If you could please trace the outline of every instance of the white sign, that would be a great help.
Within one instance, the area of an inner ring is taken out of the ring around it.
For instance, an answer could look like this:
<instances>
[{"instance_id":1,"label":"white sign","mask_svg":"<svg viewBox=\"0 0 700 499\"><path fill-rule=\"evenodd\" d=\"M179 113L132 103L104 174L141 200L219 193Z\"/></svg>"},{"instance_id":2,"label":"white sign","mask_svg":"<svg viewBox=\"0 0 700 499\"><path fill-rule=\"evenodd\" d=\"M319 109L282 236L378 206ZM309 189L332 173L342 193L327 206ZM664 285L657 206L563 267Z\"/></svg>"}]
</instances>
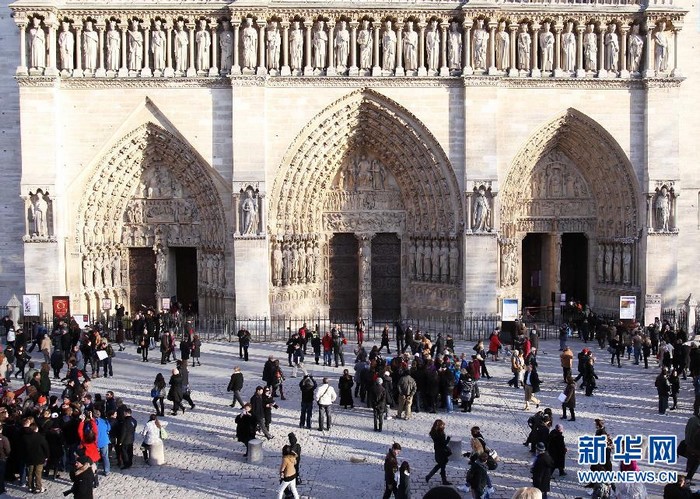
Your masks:
<instances>
[{"instance_id":1,"label":"white sign","mask_svg":"<svg viewBox=\"0 0 700 499\"><path fill-rule=\"evenodd\" d=\"M71 316L73 319L81 329L84 329L89 323L89 319L88 315L79 314L75 314Z\"/></svg>"},{"instance_id":2,"label":"white sign","mask_svg":"<svg viewBox=\"0 0 700 499\"><path fill-rule=\"evenodd\" d=\"M108 298L104 298L106 299L102 299L102 310L105 311L111 310L112 306L112 300Z\"/></svg>"},{"instance_id":3,"label":"white sign","mask_svg":"<svg viewBox=\"0 0 700 499\"><path fill-rule=\"evenodd\" d=\"M661 318L661 294L647 294L645 297L644 320L644 326L648 326L654 324L655 317Z\"/></svg>"},{"instance_id":4,"label":"white sign","mask_svg":"<svg viewBox=\"0 0 700 499\"><path fill-rule=\"evenodd\" d=\"M628 319L632 320L636 319L636 296L620 296L620 300L619 309L620 313L619 315L620 319Z\"/></svg>"},{"instance_id":5,"label":"white sign","mask_svg":"<svg viewBox=\"0 0 700 499\"><path fill-rule=\"evenodd\" d=\"M519 316L518 301L517 299L502 299L502 321L507 322L511 322L517 320Z\"/></svg>"},{"instance_id":6,"label":"white sign","mask_svg":"<svg viewBox=\"0 0 700 499\"><path fill-rule=\"evenodd\" d=\"M105 360L108 356L107 352L104 350L98 350L96 353L97 356L100 361Z\"/></svg>"},{"instance_id":7,"label":"white sign","mask_svg":"<svg viewBox=\"0 0 700 499\"><path fill-rule=\"evenodd\" d=\"M25 294L22 301L23 307L23 316L28 317L40 317L40 294Z\"/></svg>"},{"instance_id":8,"label":"white sign","mask_svg":"<svg viewBox=\"0 0 700 499\"><path fill-rule=\"evenodd\" d=\"M161 300L161 310L165 311L169 311L171 306L171 298L167 297L162 297Z\"/></svg>"}]
</instances>

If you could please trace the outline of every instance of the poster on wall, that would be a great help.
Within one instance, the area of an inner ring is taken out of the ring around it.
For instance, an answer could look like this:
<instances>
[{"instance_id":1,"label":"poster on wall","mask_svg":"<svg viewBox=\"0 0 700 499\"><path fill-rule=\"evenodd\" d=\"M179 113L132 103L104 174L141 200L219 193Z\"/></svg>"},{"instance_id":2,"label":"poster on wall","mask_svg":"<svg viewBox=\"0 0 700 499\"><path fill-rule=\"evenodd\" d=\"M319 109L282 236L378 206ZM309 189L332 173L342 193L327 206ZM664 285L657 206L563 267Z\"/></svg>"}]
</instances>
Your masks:
<instances>
[{"instance_id":1,"label":"poster on wall","mask_svg":"<svg viewBox=\"0 0 700 499\"><path fill-rule=\"evenodd\" d=\"M518 303L518 299L502 299L502 322L508 322L517 321L519 314Z\"/></svg>"},{"instance_id":2,"label":"poster on wall","mask_svg":"<svg viewBox=\"0 0 700 499\"><path fill-rule=\"evenodd\" d=\"M644 326L648 326L654 324L655 318L661 318L661 294L647 294L645 297L644 320Z\"/></svg>"},{"instance_id":3,"label":"poster on wall","mask_svg":"<svg viewBox=\"0 0 700 499\"><path fill-rule=\"evenodd\" d=\"M28 317L40 317L40 294L24 294L22 299L23 309L23 316Z\"/></svg>"},{"instance_id":4,"label":"poster on wall","mask_svg":"<svg viewBox=\"0 0 700 499\"><path fill-rule=\"evenodd\" d=\"M103 311L107 311L111 310L112 306L112 300L108 298L104 298L103 300L102 298L102 309Z\"/></svg>"},{"instance_id":5,"label":"poster on wall","mask_svg":"<svg viewBox=\"0 0 700 499\"><path fill-rule=\"evenodd\" d=\"M165 311L169 311L171 307L171 298L167 297L162 297L161 300L161 310Z\"/></svg>"},{"instance_id":6,"label":"poster on wall","mask_svg":"<svg viewBox=\"0 0 700 499\"><path fill-rule=\"evenodd\" d=\"M619 316L621 320L632 320L636 319L636 296L620 296L619 312Z\"/></svg>"},{"instance_id":7,"label":"poster on wall","mask_svg":"<svg viewBox=\"0 0 700 499\"><path fill-rule=\"evenodd\" d=\"M61 320L66 319L70 317L70 298L67 296L52 296L52 304L53 314L54 320Z\"/></svg>"}]
</instances>

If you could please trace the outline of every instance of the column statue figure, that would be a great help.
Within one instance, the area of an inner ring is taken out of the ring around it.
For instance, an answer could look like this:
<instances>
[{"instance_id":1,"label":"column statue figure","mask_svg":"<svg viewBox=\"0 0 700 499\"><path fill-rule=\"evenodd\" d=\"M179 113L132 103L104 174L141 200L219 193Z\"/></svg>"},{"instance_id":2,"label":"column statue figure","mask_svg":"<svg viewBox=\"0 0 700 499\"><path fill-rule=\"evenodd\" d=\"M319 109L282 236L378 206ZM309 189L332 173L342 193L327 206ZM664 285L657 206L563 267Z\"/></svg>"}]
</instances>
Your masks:
<instances>
[{"instance_id":1,"label":"column statue figure","mask_svg":"<svg viewBox=\"0 0 700 499\"><path fill-rule=\"evenodd\" d=\"M84 30L82 34L82 44L84 64L84 69L93 74L97 69L98 49L98 34L93 29L93 25L92 21L86 21Z\"/></svg>"},{"instance_id":2,"label":"column statue figure","mask_svg":"<svg viewBox=\"0 0 700 499\"><path fill-rule=\"evenodd\" d=\"M166 34L162 29L162 23L160 20L156 19L154 23L154 29L151 35L151 51L153 55L153 60L154 70L160 71L164 71L166 63L166 49L167 45Z\"/></svg>"},{"instance_id":3,"label":"column statue figure","mask_svg":"<svg viewBox=\"0 0 700 499\"><path fill-rule=\"evenodd\" d=\"M506 22L500 22L495 37L495 58L496 68L499 70L507 70L510 66L510 39L509 34L506 30Z\"/></svg>"},{"instance_id":4,"label":"column statue figure","mask_svg":"<svg viewBox=\"0 0 700 499\"><path fill-rule=\"evenodd\" d=\"M33 235L41 237L48 237L48 231L47 218L48 204L40 190L39 192L33 196L31 210L32 208Z\"/></svg>"},{"instance_id":5,"label":"column statue figure","mask_svg":"<svg viewBox=\"0 0 700 499\"><path fill-rule=\"evenodd\" d=\"M448 36L448 65L450 70L462 70L462 35L459 30L458 23L456 22L451 22L450 29Z\"/></svg>"},{"instance_id":6,"label":"column statue figure","mask_svg":"<svg viewBox=\"0 0 700 499\"><path fill-rule=\"evenodd\" d=\"M562 49L562 68L564 71L571 72L575 71L576 67L576 36L573 30L573 22L567 22L566 27L561 39Z\"/></svg>"},{"instance_id":7,"label":"column statue figure","mask_svg":"<svg viewBox=\"0 0 700 499\"><path fill-rule=\"evenodd\" d=\"M657 73L667 71L669 47L669 38L666 29L666 21L661 21L654 36L654 40L655 68Z\"/></svg>"},{"instance_id":8,"label":"column statue figure","mask_svg":"<svg viewBox=\"0 0 700 499\"><path fill-rule=\"evenodd\" d=\"M188 68L188 53L189 41L188 34L185 30L184 21L178 20L174 39L175 69L176 73L181 74L179 75L185 74Z\"/></svg>"},{"instance_id":9,"label":"column statue figure","mask_svg":"<svg viewBox=\"0 0 700 499\"><path fill-rule=\"evenodd\" d=\"M474 203L473 218L473 222L472 227L475 232L482 232L490 230L489 223L489 219L491 211L484 187L479 187Z\"/></svg>"},{"instance_id":10,"label":"column statue figure","mask_svg":"<svg viewBox=\"0 0 700 499\"><path fill-rule=\"evenodd\" d=\"M403 45L404 67L407 71L414 71L418 69L418 60L417 56L418 46L418 33L413 30L413 21L408 21L406 25L407 30L403 38Z\"/></svg>"},{"instance_id":11,"label":"column statue figure","mask_svg":"<svg viewBox=\"0 0 700 499\"><path fill-rule=\"evenodd\" d=\"M382 61L382 69L385 71L392 71L395 69L397 37L393 29L391 21L387 21L385 24L385 30L382 39L383 56Z\"/></svg>"},{"instance_id":12,"label":"column statue figure","mask_svg":"<svg viewBox=\"0 0 700 499\"><path fill-rule=\"evenodd\" d=\"M437 25L437 21L434 20L430 22L429 28L425 35L425 43L427 59L427 67L429 71L437 72L439 70L440 62L440 34Z\"/></svg>"},{"instance_id":13,"label":"column statue figure","mask_svg":"<svg viewBox=\"0 0 700 499\"><path fill-rule=\"evenodd\" d=\"M347 29L347 25L345 21L340 21L339 26L334 41L336 61L337 70L340 72L344 72L348 65L349 50L350 44L350 34Z\"/></svg>"},{"instance_id":14,"label":"column statue figure","mask_svg":"<svg viewBox=\"0 0 700 499\"><path fill-rule=\"evenodd\" d=\"M128 67L130 71L140 71L142 67L143 53L143 34L139 31L138 20L133 20L127 36L128 52L129 59L128 62Z\"/></svg>"},{"instance_id":15,"label":"column statue figure","mask_svg":"<svg viewBox=\"0 0 700 499\"><path fill-rule=\"evenodd\" d=\"M656 230L667 232L669 230L670 210L670 196L667 188L663 186L657 195L654 205L656 216Z\"/></svg>"},{"instance_id":16,"label":"column statue figure","mask_svg":"<svg viewBox=\"0 0 700 499\"><path fill-rule=\"evenodd\" d=\"M40 68L42 69L46 67L46 34L41 24L41 19L34 17L32 20L32 26L29 31L29 35L28 42L30 50L30 68Z\"/></svg>"},{"instance_id":17,"label":"column statue figure","mask_svg":"<svg viewBox=\"0 0 700 499\"><path fill-rule=\"evenodd\" d=\"M271 21L266 38L266 56L268 69L273 70L280 70L280 58L281 36L279 30L278 23L275 21Z\"/></svg>"},{"instance_id":18,"label":"column statue figure","mask_svg":"<svg viewBox=\"0 0 700 499\"><path fill-rule=\"evenodd\" d=\"M638 73L641 69L641 61L644 43L644 38L639 33L639 25L636 24L632 26L628 41L628 70L632 73Z\"/></svg>"},{"instance_id":19,"label":"column statue figure","mask_svg":"<svg viewBox=\"0 0 700 499\"><path fill-rule=\"evenodd\" d=\"M550 30L550 23L546 22L543 25L543 30L539 35L539 44L542 55L541 60L541 69L544 71L552 71L553 67L553 54L555 38L553 33Z\"/></svg>"},{"instance_id":20,"label":"column statue figure","mask_svg":"<svg viewBox=\"0 0 700 499\"><path fill-rule=\"evenodd\" d=\"M75 41L74 36L70 29L70 23L65 21L61 23L62 30L59 34L58 39L60 62L60 66L62 70L71 72L74 68L74 53Z\"/></svg>"},{"instance_id":21,"label":"column statue figure","mask_svg":"<svg viewBox=\"0 0 700 499\"><path fill-rule=\"evenodd\" d=\"M369 28L369 20L362 20L362 26L357 35L357 42L359 46L359 68L362 70L369 70L372 66L372 34Z\"/></svg>"},{"instance_id":22,"label":"column statue figure","mask_svg":"<svg viewBox=\"0 0 700 499\"><path fill-rule=\"evenodd\" d=\"M294 21L289 34L290 52L290 62L291 70L296 71L303 71L303 52L304 34L300 28L300 24L298 21Z\"/></svg>"},{"instance_id":23,"label":"column statue figure","mask_svg":"<svg viewBox=\"0 0 700 499\"><path fill-rule=\"evenodd\" d=\"M116 25L117 24L115 20L110 20L109 25L110 28L106 35L107 70L115 72L119 70L120 66L121 44L121 38Z\"/></svg>"},{"instance_id":24,"label":"column statue figure","mask_svg":"<svg viewBox=\"0 0 700 499\"><path fill-rule=\"evenodd\" d=\"M207 28L207 21L203 19L199 21L200 29L195 33L196 47L196 65L198 71L205 71L209 69L210 63L211 34Z\"/></svg>"},{"instance_id":25,"label":"column statue figure","mask_svg":"<svg viewBox=\"0 0 700 499\"><path fill-rule=\"evenodd\" d=\"M257 57L258 35L257 30L252 25L253 19L249 17L245 21L245 26L242 31L243 59L242 67L255 70L257 63Z\"/></svg>"},{"instance_id":26,"label":"column statue figure","mask_svg":"<svg viewBox=\"0 0 700 499\"><path fill-rule=\"evenodd\" d=\"M233 34L230 28L230 22L226 20L222 22L222 30L219 36L219 45L221 52L220 65L223 72L230 72L232 65L233 43Z\"/></svg>"},{"instance_id":27,"label":"column statue figure","mask_svg":"<svg viewBox=\"0 0 700 499\"><path fill-rule=\"evenodd\" d=\"M328 36L325 30L325 23L322 21L318 21L316 30L313 35L312 43L313 51L313 63L312 65L315 70L324 70L326 66L326 51L328 44Z\"/></svg>"},{"instance_id":28,"label":"column statue figure","mask_svg":"<svg viewBox=\"0 0 700 499\"><path fill-rule=\"evenodd\" d=\"M531 53L531 37L528 31L528 27L526 23L522 23L520 26L520 31L518 34L517 42L518 56L518 69L524 71L530 71Z\"/></svg>"},{"instance_id":29,"label":"column statue figure","mask_svg":"<svg viewBox=\"0 0 700 499\"><path fill-rule=\"evenodd\" d=\"M256 199L253 196L253 191L249 189L246 192L246 197L241 204L242 218L242 227L241 234L252 235L257 234L258 224L258 212Z\"/></svg>"},{"instance_id":30,"label":"column statue figure","mask_svg":"<svg viewBox=\"0 0 700 499\"><path fill-rule=\"evenodd\" d=\"M489 34L484 28L484 19L477 19L477 27L474 31L473 36L473 51L474 69L486 69L487 61L487 53Z\"/></svg>"},{"instance_id":31,"label":"column statue figure","mask_svg":"<svg viewBox=\"0 0 700 499\"><path fill-rule=\"evenodd\" d=\"M605 48L605 70L616 72L618 67L619 49L620 51L618 36L616 32L616 24L610 24L604 38Z\"/></svg>"},{"instance_id":32,"label":"column statue figure","mask_svg":"<svg viewBox=\"0 0 700 499\"><path fill-rule=\"evenodd\" d=\"M594 31L594 24L587 25L583 40L583 45L584 67L586 71L596 71L597 67L597 43L596 34Z\"/></svg>"}]
</instances>

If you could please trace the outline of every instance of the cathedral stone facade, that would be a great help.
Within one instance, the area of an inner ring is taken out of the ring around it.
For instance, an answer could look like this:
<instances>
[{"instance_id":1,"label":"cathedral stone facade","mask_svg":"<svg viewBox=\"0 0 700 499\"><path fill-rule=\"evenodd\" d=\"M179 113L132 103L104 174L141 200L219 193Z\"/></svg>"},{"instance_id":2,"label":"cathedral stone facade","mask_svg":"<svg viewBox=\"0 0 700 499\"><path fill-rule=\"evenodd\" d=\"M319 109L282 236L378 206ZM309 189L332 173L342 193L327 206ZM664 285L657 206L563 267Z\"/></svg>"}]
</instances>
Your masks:
<instances>
[{"instance_id":1,"label":"cathedral stone facade","mask_svg":"<svg viewBox=\"0 0 700 499\"><path fill-rule=\"evenodd\" d=\"M341 318L451 317L500 311L502 298L518 298L522 305L547 305L563 293L602 311L616 311L620 296L637 295L640 310L649 295L660 294L663 308L694 302L700 234L700 176L695 171L698 118L697 20L682 2L623 0L613 2L535 1L306 2L115 0L93 2L20 0L3 6L0 45L3 181L2 298L37 292L48 311L52 296L69 295L73 312L98 313L105 298L132 308L161 305L164 297L198 305L200 312L235 314L240 317L319 316Z\"/></svg>"}]
</instances>

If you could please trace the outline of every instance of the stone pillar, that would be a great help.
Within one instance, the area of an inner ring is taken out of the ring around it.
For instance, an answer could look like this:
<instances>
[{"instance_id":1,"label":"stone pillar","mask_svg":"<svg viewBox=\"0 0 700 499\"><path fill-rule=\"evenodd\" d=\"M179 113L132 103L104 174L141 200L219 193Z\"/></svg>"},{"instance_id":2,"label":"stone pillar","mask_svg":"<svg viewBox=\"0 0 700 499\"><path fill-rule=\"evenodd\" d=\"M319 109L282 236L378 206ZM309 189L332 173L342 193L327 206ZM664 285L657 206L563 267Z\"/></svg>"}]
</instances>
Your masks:
<instances>
[{"instance_id":1,"label":"stone pillar","mask_svg":"<svg viewBox=\"0 0 700 499\"><path fill-rule=\"evenodd\" d=\"M57 34L58 22L54 15L50 15L45 22L48 29L47 45L48 47L48 58L46 67L44 73L47 76L56 76L60 73L57 68ZM82 40L79 36L76 39L76 49L81 44Z\"/></svg>"},{"instance_id":2,"label":"stone pillar","mask_svg":"<svg viewBox=\"0 0 700 499\"><path fill-rule=\"evenodd\" d=\"M531 59L532 57L531 66L531 77L541 77L541 72L539 68L538 54L539 46L538 39L539 41L539 34L540 24L535 21L532 25L532 37L531 41L532 45L531 50Z\"/></svg>"},{"instance_id":3,"label":"stone pillar","mask_svg":"<svg viewBox=\"0 0 700 499\"><path fill-rule=\"evenodd\" d=\"M76 22L75 25L75 67L73 73L73 77L83 77L84 73L82 67L82 22ZM55 44L53 44L49 41L50 46L54 46Z\"/></svg>"},{"instance_id":4,"label":"stone pillar","mask_svg":"<svg viewBox=\"0 0 700 499\"><path fill-rule=\"evenodd\" d=\"M466 202L466 220L467 220L465 233L472 234L472 227L473 223L472 218L473 191L468 188L465 194Z\"/></svg>"},{"instance_id":5,"label":"stone pillar","mask_svg":"<svg viewBox=\"0 0 700 499\"><path fill-rule=\"evenodd\" d=\"M172 63L173 56L172 39L173 20L169 20L165 22L163 27L166 33L166 65L163 76L168 77L174 77L174 71Z\"/></svg>"},{"instance_id":6,"label":"stone pillar","mask_svg":"<svg viewBox=\"0 0 700 499\"><path fill-rule=\"evenodd\" d=\"M128 49L127 42L128 20L125 20L124 23L120 26L121 30L121 66L118 73L118 77L128 77L127 55Z\"/></svg>"},{"instance_id":7,"label":"stone pillar","mask_svg":"<svg viewBox=\"0 0 700 499\"><path fill-rule=\"evenodd\" d=\"M24 76L28 75L27 59L26 50L26 32L28 23L24 20L17 23L20 33L20 59L19 64L16 70L16 75L20 76Z\"/></svg>"},{"instance_id":8,"label":"stone pillar","mask_svg":"<svg viewBox=\"0 0 700 499\"><path fill-rule=\"evenodd\" d=\"M280 23L282 30L282 59L281 76L287 76L291 75L291 72L289 64L289 30L290 22L285 20Z\"/></svg>"},{"instance_id":9,"label":"stone pillar","mask_svg":"<svg viewBox=\"0 0 700 499\"><path fill-rule=\"evenodd\" d=\"M381 22L379 21L372 21L373 33L373 59L372 76L381 76L382 72L381 68L380 53L380 48L381 38L380 34Z\"/></svg>"},{"instance_id":10,"label":"stone pillar","mask_svg":"<svg viewBox=\"0 0 700 499\"><path fill-rule=\"evenodd\" d=\"M652 26L647 25L646 38L644 46L645 56L645 65L643 73L643 77L648 78L655 77L654 60L653 28Z\"/></svg>"},{"instance_id":11,"label":"stone pillar","mask_svg":"<svg viewBox=\"0 0 700 499\"><path fill-rule=\"evenodd\" d=\"M397 38L396 63L395 76L405 76L405 71L403 67L403 27L405 23L403 19L397 19L397 28L396 32Z\"/></svg>"},{"instance_id":12,"label":"stone pillar","mask_svg":"<svg viewBox=\"0 0 700 499\"><path fill-rule=\"evenodd\" d=\"M327 62L326 71L326 76L333 76L337 75L334 53L334 44L335 40L334 33L335 22L333 20L329 20L326 24L328 28Z\"/></svg>"},{"instance_id":13,"label":"stone pillar","mask_svg":"<svg viewBox=\"0 0 700 499\"><path fill-rule=\"evenodd\" d=\"M671 72L671 77L683 77L682 72L679 67L678 48L678 42L679 34L682 29L681 25L675 26L674 24L673 31L673 69Z\"/></svg>"},{"instance_id":14,"label":"stone pillar","mask_svg":"<svg viewBox=\"0 0 700 499\"><path fill-rule=\"evenodd\" d=\"M427 71L425 65L425 35L426 21L421 20L416 24L419 30L418 37L418 69L417 76L427 76Z\"/></svg>"},{"instance_id":15,"label":"stone pillar","mask_svg":"<svg viewBox=\"0 0 700 499\"><path fill-rule=\"evenodd\" d=\"M102 77L106 76L106 71L104 63L105 58L104 51L104 43L105 37L104 37L106 25L105 24L104 19L100 19L96 22L95 26L98 32L98 66L95 73L95 77Z\"/></svg>"},{"instance_id":16,"label":"stone pillar","mask_svg":"<svg viewBox=\"0 0 700 499\"><path fill-rule=\"evenodd\" d=\"M349 21L350 33L350 66L348 72L349 76L359 76L359 69L357 66L357 29L360 23L356 20Z\"/></svg>"},{"instance_id":17,"label":"stone pillar","mask_svg":"<svg viewBox=\"0 0 700 499\"><path fill-rule=\"evenodd\" d=\"M602 78L607 76L607 72L604 65L605 61L605 34L607 26L605 22L601 21L598 36L598 77Z\"/></svg>"},{"instance_id":18,"label":"stone pillar","mask_svg":"<svg viewBox=\"0 0 700 499\"><path fill-rule=\"evenodd\" d=\"M496 29L499 23L495 21L491 21L488 26L489 28L488 55L489 59L488 64L488 74L492 75L499 74L499 72L495 64L495 49L496 41L495 39Z\"/></svg>"},{"instance_id":19,"label":"stone pillar","mask_svg":"<svg viewBox=\"0 0 700 499\"><path fill-rule=\"evenodd\" d=\"M240 75L241 73L240 60L239 62L240 54L239 40L240 30L240 20L235 20L231 19L231 25L233 28L233 62L231 70L231 75Z\"/></svg>"},{"instance_id":20,"label":"stone pillar","mask_svg":"<svg viewBox=\"0 0 700 499\"><path fill-rule=\"evenodd\" d=\"M470 18L465 18L462 25L463 29L463 42L462 46L463 56L463 68L462 75L473 75L471 43L471 31L473 24L473 20Z\"/></svg>"},{"instance_id":21,"label":"stone pillar","mask_svg":"<svg viewBox=\"0 0 700 499\"><path fill-rule=\"evenodd\" d=\"M146 20L143 24L143 33L144 41L143 46L144 50L143 59L143 67L141 73L141 77L151 77L152 75L149 59L150 53L150 20ZM191 45L193 38L191 35Z\"/></svg>"},{"instance_id":22,"label":"stone pillar","mask_svg":"<svg viewBox=\"0 0 700 499\"><path fill-rule=\"evenodd\" d=\"M305 29L305 65L303 73L306 76L312 76L313 72L311 46L313 22L308 20L303 22Z\"/></svg>"},{"instance_id":23,"label":"stone pillar","mask_svg":"<svg viewBox=\"0 0 700 499\"><path fill-rule=\"evenodd\" d=\"M209 71L209 76L219 76L218 61L219 46L218 39L218 34L217 30L218 24L215 19L210 21L211 39L211 65Z\"/></svg>"},{"instance_id":24,"label":"stone pillar","mask_svg":"<svg viewBox=\"0 0 700 499\"><path fill-rule=\"evenodd\" d=\"M266 35L265 28L268 23L264 20L257 20L256 23L258 27L258 66L256 72L257 75L263 76L267 74L266 61L265 62L266 56Z\"/></svg>"},{"instance_id":25,"label":"stone pillar","mask_svg":"<svg viewBox=\"0 0 700 499\"><path fill-rule=\"evenodd\" d=\"M647 195L646 203L647 207L646 220L647 232L654 232L654 201L655 193L650 191Z\"/></svg>"},{"instance_id":26,"label":"stone pillar","mask_svg":"<svg viewBox=\"0 0 700 499\"><path fill-rule=\"evenodd\" d=\"M518 23L512 20L509 25L510 45L510 65L508 75L510 77L519 77L519 72L517 68L517 37Z\"/></svg>"},{"instance_id":27,"label":"stone pillar","mask_svg":"<svg viewBox=\"0 0 700 499\"><path fill-rule=\"evenodd\" d=\"M358 250L358 262L359 266L358 273L359 284L358 288L359 292L358 315L371 321L372 313L372 298L371 275L371 241L374 235L373 233L359 233L355 235L359 241Z\"/></svg>"},{"instance_id":28,"label":"stone pillar","mask_svg":"<svg viewBox=\"0 0 700 499\"><path fill-rule=\"evenodd\" d=\"M698 304L697 300L691 294L686 301L685 305L687 316L687 330L688 338L693 338L695 334L696 322L696 312Z\"/></svg>"},{"instance_id":29,"label":"stone pillar","mask_svg":"<svg viewBox=\"0 0 700 499\"><path fill-rule=\"evenodd\" d=\"M441 66L439 72L439 76L449 76L450 74L449 68L447 64L447 30L449 26L449 23L445 22L440 23L441 41Z\"/></svg>"},{"instance_id":30,"label":"stone pillar","mask_svg":"<svg viewBox=\"0 0 700 499\"><path fill-rule=\"evenodd\" d=\"M195 29L196 25L193 21L186 24L188 32L189 43L188 45L189 59L189 63L188 68L186 74L187 77L197 77L197 72L195 66Z\"/></svg>"},{"instance_id":31,"label":"stone pillar","mask_svg":"<svg viewBox=\"0 0 700 499\"><path fill-rule=\"evenodd\" d=\"M586 73L584 68L583 57L583 34L585 30L585 26L581 24L576 25L577 35L577 56L576 77L585 77Z\"/></svg>"},{"instance_id":32,"label":"stone pillar","mask_svg":"<svg viewBox=\"0 0 700 499\"><path fill-rule=\"evenodd\" d=\"M265 206L265 194L259 192L258 196L258 206L259 220L260 226L259 235L266 235L267 217Z\"/></svg>"},{"instance_id":33,"label":"stone pillar","mask_svg":"<svg viewBox=\"0 0 700 499\"><path fill-rule=\"evenodd\" d=\"M620 64L620 78L627 78L630 76L629 72L627 68L627 50L629 25L626 23L622 23L620 31L621 31L620 48L619 58Z\"/></svg>"},{"instance_id":34,"label":"stone pillar","mask_svg":"<svg viewBox=\"0 0 700 499\"><path fill-rule=\"evenodd\" d=\"M561 33L564 26L558 22L554 26L555 37L554 56L554 68L553 73L554 77L560 77L565 76L561 68Z\"/></svg>"}]
</instances>

